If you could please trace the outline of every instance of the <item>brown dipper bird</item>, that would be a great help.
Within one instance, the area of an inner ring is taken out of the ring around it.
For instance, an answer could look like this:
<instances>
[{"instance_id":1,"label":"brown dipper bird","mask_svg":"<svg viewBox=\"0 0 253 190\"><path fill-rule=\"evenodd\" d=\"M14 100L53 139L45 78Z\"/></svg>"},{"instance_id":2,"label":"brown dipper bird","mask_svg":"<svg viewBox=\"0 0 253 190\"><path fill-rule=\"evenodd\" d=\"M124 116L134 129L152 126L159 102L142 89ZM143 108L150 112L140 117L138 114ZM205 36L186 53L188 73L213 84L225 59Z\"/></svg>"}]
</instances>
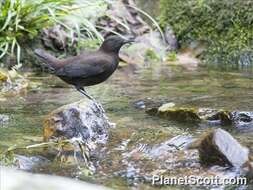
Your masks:
<instances>
[{"instance_id":1,"label":"brown dipper bird","mask_svg":"<svg viewBox=\"0 0 253 190\"><path fill-rule=\"evenodd\" d=\"M111 76L118 66L119 60L119 56L118 54L121 47L125 44L133 42L133 40L126 40L120 37L116 36L111 36L106 38L99 49L93 52L84 52L79 55L64 59L58 59L43 50L39 49L35 49L35 54L45 62L50 69L52 69L53 73L67 83L75 86L76 89L90 99L95 100L84 91L84 87L98 84L103 82Z\"/></svg>"}]
</instances>

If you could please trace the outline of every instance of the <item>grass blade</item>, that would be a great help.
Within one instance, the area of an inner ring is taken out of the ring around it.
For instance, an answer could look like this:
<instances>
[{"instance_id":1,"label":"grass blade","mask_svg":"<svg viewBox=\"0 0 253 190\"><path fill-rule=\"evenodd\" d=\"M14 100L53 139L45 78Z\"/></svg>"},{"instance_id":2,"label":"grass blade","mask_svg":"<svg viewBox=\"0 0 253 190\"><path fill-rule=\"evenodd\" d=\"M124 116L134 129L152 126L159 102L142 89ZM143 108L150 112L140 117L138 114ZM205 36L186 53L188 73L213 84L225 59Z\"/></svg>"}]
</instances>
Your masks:
<instances>
[{"instance_id":1,"label":"grass blade","mask_svg":"<svg viewBox=\"0 0 253 190\"><path fill-rule=\"evenodd\" d=\"M150 20L152 21L152 22L158 30L159 31L164 42L165 42L165 37L163 32L159 25L154 18L144 11L140 9L137 7L131 5L127 5L127 6L132 8L139 12L145 16Z\"/></svg>"}]
</instances>

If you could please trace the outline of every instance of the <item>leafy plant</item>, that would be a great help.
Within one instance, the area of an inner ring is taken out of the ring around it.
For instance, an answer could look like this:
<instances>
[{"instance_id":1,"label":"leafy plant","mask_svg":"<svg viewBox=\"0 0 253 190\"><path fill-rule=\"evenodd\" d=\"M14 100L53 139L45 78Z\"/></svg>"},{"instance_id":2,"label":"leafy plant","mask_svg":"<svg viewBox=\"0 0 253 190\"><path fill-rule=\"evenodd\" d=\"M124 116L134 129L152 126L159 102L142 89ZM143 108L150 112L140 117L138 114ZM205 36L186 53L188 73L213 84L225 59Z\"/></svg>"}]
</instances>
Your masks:
<instances>
[{"instance_id":1,"label":"leafy plant","mask_svg":"<svg viewBox=\"0 0 253 190\"><path fill-rule=\"evenodd\" d=\"M159 61L160 59L158 55L151 49L147 49L145 53L145 58L149 60Z\"/></svg>"},{"instance_id":2,"label":"leafy plant","mask_svg":"<svg viewBox=\"0 0 253 190\"><path fill-rule=\"evenodd\" d=\"M177 53L175 51L171 51L173 52L168 53L166 60L169 61L176 61L177 59Z\"/></svg>"},{"instance_id":3,"label":"leafy plant","mask_svg":"<svg viewBox=\"0 0 253 190\"><path fill-rule=\"evenodd\" d=\"M6 55L13 55L17 58L17 62L20 63L20 58L21 50L20 43L34 38L42 28L47 26L54 22L54 17L49 13L53 13L57 16L62 16L67 13L67 9L64 9L64 5L70 4L73 0L35 0L37 1L29 0L4 0L0 5L0 59Z\"/></svg>"},{"instance_id":4,"label":"leafy plant","mask_svg":"<svg viewBox=\"0 0 253 190\"><path fill-rule=\"evenodd\" d=\"M108 7L112 6L113 3L116 3L117 0L99 0L95 1L89 0L76 0L74 4L71 9L76 11L71 14L65 17L64 22L69 24L67 27L65 23L63 26L71 33L77 33L79 38L78 42L81 42L81 44L85 44L79 39L87 39L87 37L94 40L101 42L103 41L103 37L102 32L109 32L124 38L124 36L118 32L113 30L108 27L101 26L97 22L100 18L111 20L122 26L124 28L130 33L131 33L130 27L124 18L115 16L111 11L108 11ZM144 15L154 26L160 33L162 38L165 39L164 35L160 27L158 22L156 22L154 18L144 11L135 6L129 5L125 5L135 10L140 14Z\"/></svg>"},{"instance_id":5,"label":"leafy plant","mask_svg":"<svg viewBox=\"0 0 253 190\"><path fill-rule=\"evenodd\" d=\"M108 9L111 4L116 2L116 0L99 0L95 1L91 0L35 0L37 1L29 0L3 0L0 4L0 59L6 56L16 57L17 63L20 63L21 56L21 52L26 45L32 44L34 38L37 37L40 32L43 28L47 28L52 25L60 25L63 30L64 36L68 39L63 42L67 44L66 47L71 47L70 53L76 53L83 47L93 48L99 45L103 40L102 32L110 32L123 37L122 34L107 27L100 25L97 21L104 16L116 22L126 29L130 33L130 26L125 22L124 18L117 18L112 15ZM164 38L158 23L148 14L136 7L130 6L134 9L148 18L161 33L162 37Z\"/></svg>"}]
</instances>

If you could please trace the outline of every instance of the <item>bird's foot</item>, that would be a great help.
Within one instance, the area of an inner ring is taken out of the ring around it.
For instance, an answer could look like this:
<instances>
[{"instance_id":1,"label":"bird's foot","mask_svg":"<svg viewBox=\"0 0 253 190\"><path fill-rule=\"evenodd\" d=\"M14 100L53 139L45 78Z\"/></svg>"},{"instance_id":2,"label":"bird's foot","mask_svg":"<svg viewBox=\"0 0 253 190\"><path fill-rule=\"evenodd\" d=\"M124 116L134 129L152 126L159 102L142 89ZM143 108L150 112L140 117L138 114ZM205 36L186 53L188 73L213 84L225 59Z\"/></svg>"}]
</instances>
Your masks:
<instances>
[{"instance_id":1,"label":"bird's foot","mask_svg":"<svg viewBox=\"0 0 253 190\"><path fill-rule=\"evenodd\" d=\"M96 101L92 96L88 95L88 94L85 90L84 88L77 88L78 91L84 95L89 99L92 101L93 101L93 102L98 110L102 110L103 113L105 113L105 111L102 106L102 105L97 103Z\"/></svg>"},{"instance_id":2,"label":"bird's foot","mask_svg":"<svg viewBox=\"0 0 253 190\"><path fill-rule=\"evenodd\" d=\"M98 104L94 99L92 100L95 105L97 109L102 111L102 113L105 113L105 111L102 106L101 104Z\"/></svg>"}]
</instances>

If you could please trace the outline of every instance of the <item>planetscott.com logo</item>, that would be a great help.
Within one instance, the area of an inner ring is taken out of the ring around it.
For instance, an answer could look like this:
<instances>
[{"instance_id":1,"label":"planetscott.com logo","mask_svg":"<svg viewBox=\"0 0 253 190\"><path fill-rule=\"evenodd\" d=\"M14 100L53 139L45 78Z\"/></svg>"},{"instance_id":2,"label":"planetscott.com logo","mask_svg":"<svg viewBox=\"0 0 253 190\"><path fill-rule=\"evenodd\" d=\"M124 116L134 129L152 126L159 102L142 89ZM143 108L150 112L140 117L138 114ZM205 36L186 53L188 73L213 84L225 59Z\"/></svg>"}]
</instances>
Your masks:
<instances>
[{"instance_id":1,"label":"planetscott.com logo","mask_svg":"<svg viewBox=\"0 0 253 190\"><path fill-rule=\"evenodd\" d=\"M227 178L221 178L218 176L205 177L197 176L189 175L191 176L179 177L168 177L156 175L155 174L152 178L152 185L201 185L205 186L209 185L213 186L228 185L246 185L247 183L247 178L243 177Z\"/></svg>"}]
</instances>

